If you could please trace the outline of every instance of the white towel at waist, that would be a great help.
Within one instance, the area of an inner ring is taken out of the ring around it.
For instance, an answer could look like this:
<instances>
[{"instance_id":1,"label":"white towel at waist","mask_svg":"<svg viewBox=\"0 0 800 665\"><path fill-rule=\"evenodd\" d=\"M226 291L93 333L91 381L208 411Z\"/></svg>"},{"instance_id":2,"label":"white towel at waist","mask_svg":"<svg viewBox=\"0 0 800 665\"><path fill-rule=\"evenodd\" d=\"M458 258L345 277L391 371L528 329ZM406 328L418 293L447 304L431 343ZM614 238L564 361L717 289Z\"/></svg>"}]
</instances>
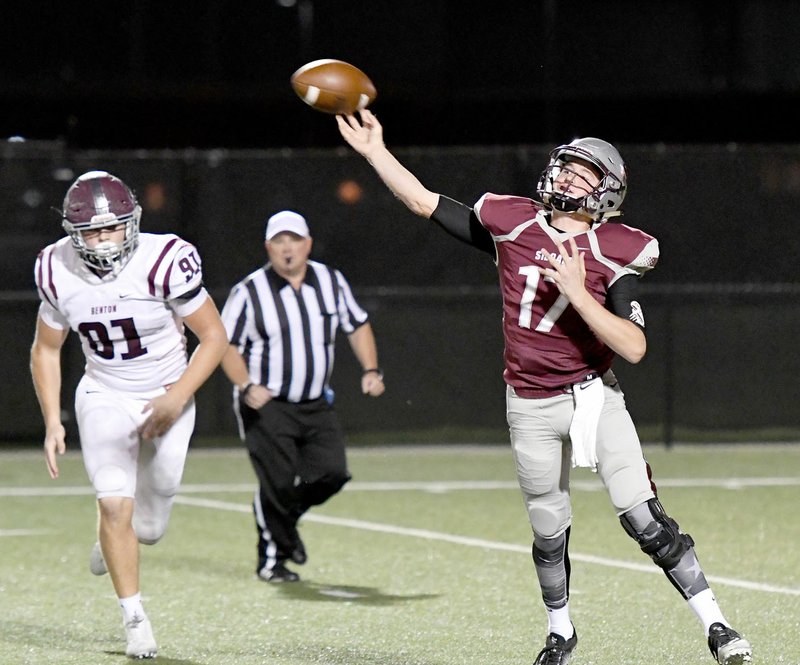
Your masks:
<instances>
[{"instance_id":1,"label":"white towel at waist","mask_svg":"<svg viewBox=\"0 0 800 665\"><path fill-rule=\"evenodd\" d=\"M569 431L572 447L572 467L588 467L597 472L597 461L596 444L598 424L604 403L604 387L602 378L598 377L589 381L575 384L572 389L575 408Z\"/></svg>"}]
</instances>

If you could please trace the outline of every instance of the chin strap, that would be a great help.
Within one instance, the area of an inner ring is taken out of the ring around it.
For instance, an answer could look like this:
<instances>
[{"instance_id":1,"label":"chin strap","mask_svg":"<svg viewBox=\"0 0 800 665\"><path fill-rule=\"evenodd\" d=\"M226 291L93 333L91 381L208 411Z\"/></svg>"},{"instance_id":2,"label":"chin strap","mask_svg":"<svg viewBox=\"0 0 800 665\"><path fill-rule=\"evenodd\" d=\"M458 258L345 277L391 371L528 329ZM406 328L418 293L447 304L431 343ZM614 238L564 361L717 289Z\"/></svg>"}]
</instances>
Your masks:
<instances>
[{"instance_id":1,"label":"chin strap","mask_svg":"<svg viewBox=\"0 0 800 665\"><path fill-rule=\"evenodd\" d=\"M551 193L549 196L550 201L549 202L550 207L561 212L572 213L578 212L583 207L574 199Z\"/></svg>"}]
</instances>

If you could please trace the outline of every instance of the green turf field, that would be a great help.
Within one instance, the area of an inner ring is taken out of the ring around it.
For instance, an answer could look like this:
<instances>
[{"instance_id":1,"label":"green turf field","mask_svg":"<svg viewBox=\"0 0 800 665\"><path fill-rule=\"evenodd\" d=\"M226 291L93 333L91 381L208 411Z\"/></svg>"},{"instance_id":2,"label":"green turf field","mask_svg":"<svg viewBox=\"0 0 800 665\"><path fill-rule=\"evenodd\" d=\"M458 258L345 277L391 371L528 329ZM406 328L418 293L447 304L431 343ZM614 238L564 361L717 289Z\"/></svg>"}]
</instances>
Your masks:
<instances>
[{"instance_id":1,"label":"green turf field","mask_svg":"<svg viewBox=\"0 0 800 665\"><path fill-rule=\"evenodd\" d=\"M530 533L507 446L354 448L349 453L354 482L324 506L312 510L300 524L310 561L300 568L302 583L272 586L254 578L255 532L249 506L255 484L243 451L200 449L190 452L183 488L164 541L142 551L142 589L160 648L159 663L177 665L302 665L319 664L400 665L529 665L543 643L546 622L529 553ZM755 664L800 663L800 447L786 444L647 448L665 506L697 543L697 552L728 619L755 644ZM88 554L94 541L95 507L78 454L61 457L61 479L50 482L40 452L0 452L0 664L101 664L126 662L121 618L108 577L95 578L88 571ZM698 621L664 577L621 529L595 476L585 469L573 472L572 611L580 639L574 665L712 664Z\"/></svg>"}]
</instances>

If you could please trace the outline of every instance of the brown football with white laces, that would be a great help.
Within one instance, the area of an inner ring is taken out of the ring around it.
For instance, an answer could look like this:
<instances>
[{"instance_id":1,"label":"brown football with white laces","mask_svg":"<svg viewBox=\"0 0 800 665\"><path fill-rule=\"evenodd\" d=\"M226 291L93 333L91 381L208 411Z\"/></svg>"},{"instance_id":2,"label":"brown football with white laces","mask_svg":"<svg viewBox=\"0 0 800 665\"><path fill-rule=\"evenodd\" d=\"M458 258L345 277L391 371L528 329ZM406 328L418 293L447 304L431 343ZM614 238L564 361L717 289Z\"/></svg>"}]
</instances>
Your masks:
<instances>
[{"instance_id":1,"label":"brown football with white laces","mask_svg":"<svg viewBox=\"0 0 800 665\"><path fill-rule=\"evenodd\" d=\"M351 114L356 111L367 107L377 97L377 91L369 77L358 68L344 61L332 59L321 59L308 63L297 70L291 77L291 85L299 97L307 104L316 110L331 114Z\"/></svg>"}]
</instances>

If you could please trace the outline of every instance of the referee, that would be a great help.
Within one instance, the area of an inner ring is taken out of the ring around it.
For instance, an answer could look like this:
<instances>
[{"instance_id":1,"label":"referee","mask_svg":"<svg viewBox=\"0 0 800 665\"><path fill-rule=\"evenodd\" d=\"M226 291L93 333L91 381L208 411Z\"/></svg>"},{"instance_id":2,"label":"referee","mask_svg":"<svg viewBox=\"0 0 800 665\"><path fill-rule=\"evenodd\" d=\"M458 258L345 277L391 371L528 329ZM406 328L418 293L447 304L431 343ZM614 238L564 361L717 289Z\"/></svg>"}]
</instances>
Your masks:
<instances>
[{"instance_id":1,"label":"referee","mask_svg":"<svg viewBox=\"0 0 800 665\"><path fill-rule=\"evenodd\" d=\"M355 300L348 283L340 271L308 259L313 243L304 217L286 209L271 216L266 225L265 246L269 262L232 287L222 313L230 344L221 366L233 385L234 407L241 437L244 441L260 485L253 504L258 537L258 577L269 582L290 582L299 580L299 575L285 566L288 559L300 565L306 561L306 551L297 529L297 521L310 507L324 503L349 481L343 433L332 405L334 395L329 386L333 365L336 330L343 330L362 369L361 392L377 398L384 392L383 374L378 364L375 339L366 313Z\"/></svg>"}]
</instances>

